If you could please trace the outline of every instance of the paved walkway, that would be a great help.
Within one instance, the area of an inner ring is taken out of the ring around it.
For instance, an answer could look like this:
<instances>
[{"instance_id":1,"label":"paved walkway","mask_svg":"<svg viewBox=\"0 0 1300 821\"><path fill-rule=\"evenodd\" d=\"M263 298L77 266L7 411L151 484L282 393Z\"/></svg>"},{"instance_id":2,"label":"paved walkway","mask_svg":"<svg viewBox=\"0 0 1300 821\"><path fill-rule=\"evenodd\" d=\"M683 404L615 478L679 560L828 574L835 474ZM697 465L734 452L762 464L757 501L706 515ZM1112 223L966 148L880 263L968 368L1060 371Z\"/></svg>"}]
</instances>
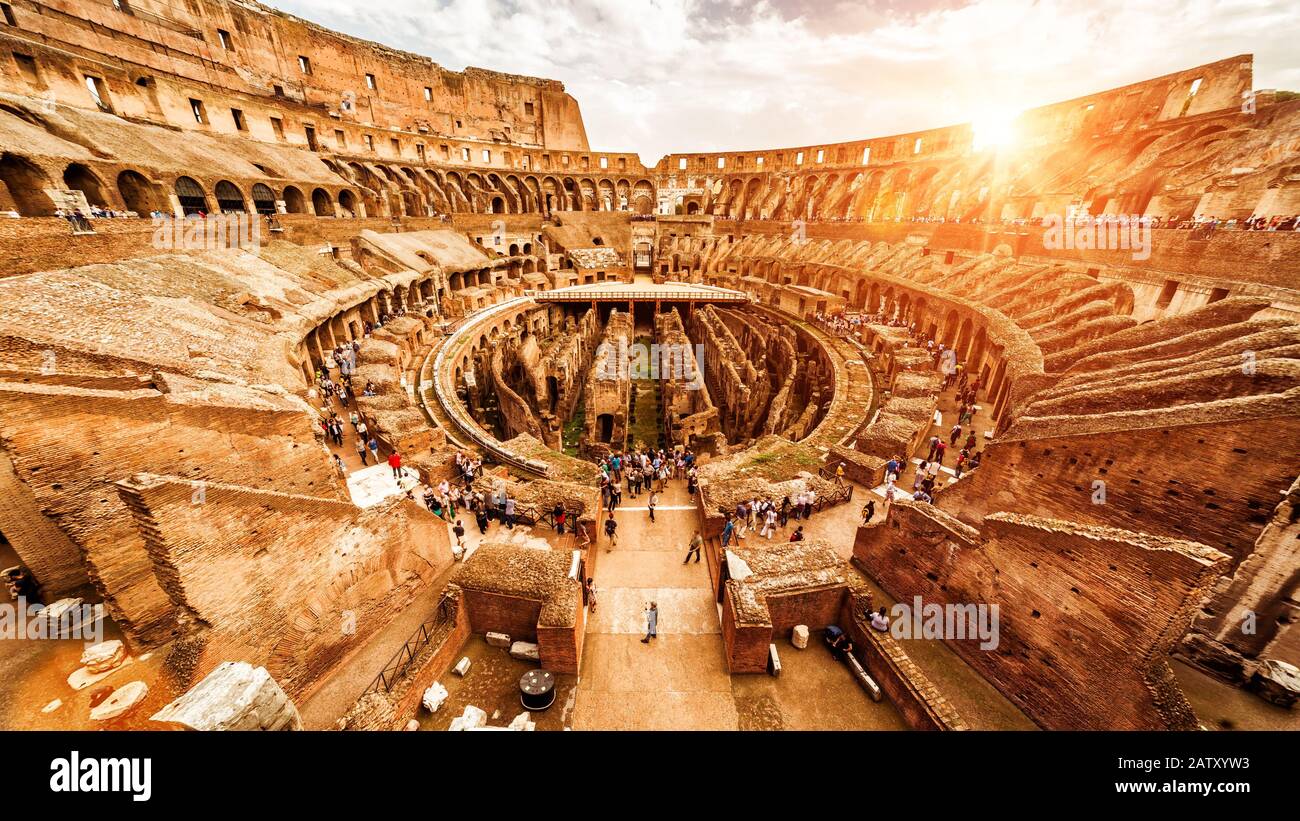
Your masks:
<instances>
[{"instance_id":1,"label":"paved walkway","mask_svg":"<svg viewBox=\"0 0 1300 821\"><path fill-rule=\"evenodd\" d=\"M596 549L600 550L595 579L599 607L588 619L581 677L577 688L573 729L668 730L695 729L737 729L738 719L730 676L727 672L719 618L705 563L681 564L698 520L685 489L685 482L673 480L661 496L655 524L649 521L643 494L617 510L618 544L611 549L602 529ZM645 608L651 600L659 606L658 638L647 645L640 642L646 631Z\"/></svg>"}]
</instances>

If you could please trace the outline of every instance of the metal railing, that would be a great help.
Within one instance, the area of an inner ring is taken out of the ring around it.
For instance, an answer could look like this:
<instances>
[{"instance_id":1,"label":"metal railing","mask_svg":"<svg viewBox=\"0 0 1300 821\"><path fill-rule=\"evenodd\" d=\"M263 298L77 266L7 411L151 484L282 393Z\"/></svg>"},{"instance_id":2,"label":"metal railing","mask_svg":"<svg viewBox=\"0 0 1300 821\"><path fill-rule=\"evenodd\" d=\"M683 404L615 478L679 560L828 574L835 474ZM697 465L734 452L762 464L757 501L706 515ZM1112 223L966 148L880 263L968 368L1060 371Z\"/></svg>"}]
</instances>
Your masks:
<instances>
[{"instance_id":1,"label":"metal railing","mask_svg":"<svg viewBox=\"0 0 1300 821\"><path fill-rule=\"evenodd\" d=\"M422 624L392 658L362 695L366 695L375 692L391 692L392 688L405 676L425 648L446 637L450 631L443 628L455 620L456 607L450 596L444 594L437 605L434 616Z\"/></svg>"}]
</instances>

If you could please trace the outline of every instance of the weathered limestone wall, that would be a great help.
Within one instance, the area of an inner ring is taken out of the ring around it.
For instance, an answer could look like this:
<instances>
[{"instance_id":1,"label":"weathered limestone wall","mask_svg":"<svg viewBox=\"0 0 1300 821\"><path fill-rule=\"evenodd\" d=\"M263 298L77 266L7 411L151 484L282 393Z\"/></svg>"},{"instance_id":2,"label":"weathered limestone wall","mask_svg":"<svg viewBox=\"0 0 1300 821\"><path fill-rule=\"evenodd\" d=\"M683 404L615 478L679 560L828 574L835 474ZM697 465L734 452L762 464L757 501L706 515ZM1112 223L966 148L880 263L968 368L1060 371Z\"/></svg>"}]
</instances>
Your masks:
<instances>
[{"instance_id":1,"label":"weathered limestone wall","mask_svg":"<svg viewBox=\"0 0 1300 821\"><path fill-rule=\"evenodd\" d=\"M158 582L176 606L188 628L200 630L204 656L199 668L235 657L265 667L293 698L304 697L353 651L378 632L453 562L445 524L417 503L398 498L368 511L341 500L142 474L117 483L117 490L142 534Z\"/></svg>"},{"instance_id":2,"label":"weathered limestone wall","mask_svg":"<svg viewBox=\"0 0 1300 821\"><path fill-rule=\"evenodd\" d=\"M1194 608L1230 560L1223 553L1193 542L1002 512L985 517L978 532L929 505L894 502L884 523L858 529L853 559L893 597L908 604L919 595L926 604L999 605L999 641L996 649L980 650L978 639L950 640L948 644L1038 724L1048 729L1194 729L1195 717L1174 680L1165 658L1190 622Z\"/></svg>"},{"instance_id":3,"label":"weathered limestone wall","mask_svg":"<svg viewBox=\"0 0 1300 821\"><path fill-rule=\"evenodd\" d=\"M0 384L0 438L19 478L42 515L67 536L63 547L44 539L45 528L24 527L8 518L30 519L32 505L0 507L0 524L25 562L31 553L38 582L52 584L47 597L75 591L89 579L101 591L111 614L132 638L148 646L168 639L177 629L172 602L159 585L134 521L108 485L134 472L169 472L188 478L342 500L346 494L333 478L326 451L316 439L304 405L263 395L202 396L162 393L142 381L138 390L102 389L51 384L11 382ZM68 544L75 544L80 551L69 554Z\"/></svg>"}]
</instances>

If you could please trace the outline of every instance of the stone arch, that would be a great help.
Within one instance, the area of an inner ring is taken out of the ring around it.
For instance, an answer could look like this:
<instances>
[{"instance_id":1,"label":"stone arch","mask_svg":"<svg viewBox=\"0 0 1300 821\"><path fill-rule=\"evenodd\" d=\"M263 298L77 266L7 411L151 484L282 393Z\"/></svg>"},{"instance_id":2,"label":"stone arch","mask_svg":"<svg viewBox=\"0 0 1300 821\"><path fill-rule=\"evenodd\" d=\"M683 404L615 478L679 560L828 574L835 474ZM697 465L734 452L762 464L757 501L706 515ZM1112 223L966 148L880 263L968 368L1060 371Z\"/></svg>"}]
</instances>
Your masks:
<instances>
[{"instance_id":1,"label":"stone arch","mask_svg":"<svg viewBox=\"0 0 1300 821\"><path fill-rule=\"evenodd\" d=\"M282 198L285 204L286 213L295 214L307 213L305 198L301 190L294 186L290 185L285 188L283 192Z\"/></svg>"},{"instance_id":2,"label":"stone arch","mask_svg":"<svg viewBox=\"0 0 1300 821\"><path fill-rule=\"evenodd\" d=\"M62 175L65 187L70 190L81 190L89 205L105 208L110 207L102 180L86 165L79 163L70 163L65 169Z\"/></svg>"},{"instance_id":3,"label":"stone arch","mask_svg":"<svg viewBox=\"0 0 1300 821\"><path fill-rule=\"evenodd\" d=\"M273 215L276 211L275 195L272 189L265 184L260 182L253 185L251 192L255 211L259 214L266 215Z\"/></svg>"},{"instance_id":4,"label":"stone arch","mask_svg":"<svg viewBox=\"0 0 1300 821\"><path fill-rule=\"evenodd\" d=\"M313 211L317 216L324 217L330 217L334 216L333 201L328 191L323 188L318 187L312 191L312 205Z\"/></svg>"},{"instance_id":5,"label":"stone arch","mask_svg":"<svg viewBox=\"0 0 1300 821\"><path fill-rule=\"evenodd\" d=\"M54 188L45 172L29 160L18 155L7 152L0 156L0 180L8 190L20 215L27 216L52 216L56 210L55 205L44 190Z\"/></svg>"},{"instance_id":6,"label":"stone arch","mask_svg":"<svg viewBox=\"0 0 1300 821\"><path fill-rule=\"evenodd\" d=\"M186 215L210 212L207 196L201 185L194 179L188 176L182 176L177 179L175 185L175 191L183 212Z\"/></svg>"},{"instance_id":7,"label":"stone arch","mask_svg":"<svg viewBox=\"0 0 1300 821\"><path fill-rule=\"evenodd\" d=\"M245 212L246 208L243 195L239 188L233 183L227 180L220 180L213 189L218 212L222 213L231 212Z\"/></svg>"},{"instance_id":8,"label":"stone arch","mask_svg":"<svg viewBox=\"0 0 1300 821\"><path fill-rule=\"evenodd\" d=\"M343 217L351 218L360 216L357 197L353 192L347 189L344 189L339 192L338 201Z\"/></svg>"},{"instance_id":9,"label":"stone arch","mask_svg":"<svg viewBox=\"0 0 1300 821\"><path fill-rule=\"evenodd\" d=\"M169 212L169 207L165 197L158 186L138 172L128 169L119 173L116 182L119 194L127 210L143 215L156 211Z\"/></svg>"}]
</instances>

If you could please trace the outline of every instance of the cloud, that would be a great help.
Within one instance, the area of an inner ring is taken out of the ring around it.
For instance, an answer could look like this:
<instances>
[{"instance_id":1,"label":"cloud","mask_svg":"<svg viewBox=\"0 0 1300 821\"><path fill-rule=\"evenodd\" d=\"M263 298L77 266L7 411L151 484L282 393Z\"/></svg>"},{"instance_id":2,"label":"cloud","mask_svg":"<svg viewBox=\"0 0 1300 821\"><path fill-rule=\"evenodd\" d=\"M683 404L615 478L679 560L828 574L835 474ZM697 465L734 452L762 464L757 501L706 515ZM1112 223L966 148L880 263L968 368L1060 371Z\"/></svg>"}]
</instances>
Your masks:
<instances>
[{"instance_id":1,"label":"cloud","mask_svg":"<svg viewBox=\"0 0 1300 821\"><path fill-rule=\"evenodd\" d=\"M671 151L753 150L881 136L968 121L991 109L1021 108L1063 100L1248 52L1256 55L1256 88L1300 88L1300 65L1292 41L1300 16L1295 4L1273 0L1095 0L1086 4L1071 0L870 0L866 2L806 0L477 0L389 0L382 4L358 4L351 0L271 0L274 6L340 31L425 55L452 69L474 66L561 80L580 103L593 149L638 152L649 165Z\"/></svg>"}]
</instances>

